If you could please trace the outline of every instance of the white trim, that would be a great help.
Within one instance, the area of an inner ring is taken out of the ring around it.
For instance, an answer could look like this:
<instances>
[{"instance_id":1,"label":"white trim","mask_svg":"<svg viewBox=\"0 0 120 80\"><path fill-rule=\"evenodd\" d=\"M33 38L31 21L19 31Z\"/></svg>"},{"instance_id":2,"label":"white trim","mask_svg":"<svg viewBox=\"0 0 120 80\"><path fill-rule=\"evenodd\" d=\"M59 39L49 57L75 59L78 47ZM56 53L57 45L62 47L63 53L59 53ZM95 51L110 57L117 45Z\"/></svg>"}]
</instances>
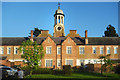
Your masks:
<instances>
[{"instance_id":1,"label":"white trim","mask_svg":"<svg viewBox=\"0 0 120 80\"><path fill-rule=\"evenodd\" d=\"M11 47L8 47L7 48L7 55L9 51L9 48L10 48L10 53L9 54L11 54Z\"/></svg>"},{"instance_id":2,"label":"white trim","mask_svg":"<svg viewBox=\"0 0 120 80\"><path fill-rule=\"evenodd\" d=\"M61 53L61 47L59 46L57 46L57 55L60 55ZM60 54L58 54L58 48L60 48Z\"/></svg>"},{"instance_id":3,"label":"white trim","mask_svg":"<svg viewBox=\"0 0 120 80\"><path fill-rule=\"evenodd\" d=\"M104 47L99 47L100 51L100 54L104 54ZM103 48L103 53L101 53L101 48Z\"/></svg>"},{"instance_id":4,"label":"white trim","mask_svg":"<svg viewBox=\"0 0 120 80\"><path fill-rule=\"evenodd\" d=\"M7 61L13 62L17 61L21 61L21 62L25 59L16 59L12 60L14 59L10 59Z\"/></svg>"},{"instance_id":5,"label":"white trim","mask_svg":"<svg viewBox=\"0 0 120 80\"><path fill-rule=\"evenodd\" d=\"M114 54L118 54L118 47L114 47ZM115 48L117 48L117 53L115 53Z\"/></svg>"},{"instance_id":6,"label":"white trim","mask_svg":"<svg viewBox=\"0 0 120 80\"><path fill-rule=\"evenodd\" d=\"M111 54L111 47L107 47L106 48L107 52L105 53L110 54ZM110 49L110 53L108 53L108 48Z\"/></svg>"},{"instance_id":7,"label":"white trim","mask_svg":"<svg viewBox=\"0 0 120 80\"><path fill-rule=\"evenodd\" d=\"M66 64L66 60L73 60L73 64L74 62L74 60L72 59L65 59L65 66Z\"/></svg>"},{"instance_id":8,"label":"white trim","mask_svg":"<svg viewBox=\"0 0 120 80\"><path fill-rule=\"evenodd\" d=\"M48 52L47 48L50 47L51 47L51 53L49 54L52 54L52 46L46 46L46 54L48 54L47 50Z\"/></svg>"},{"instance_id":9,"label":"white trim","mask_svg":"<svg viewBox=\"0 0 120 80\"><path fill-rule=\"evenodd\" d=\"M57 59L57 67L61 67L61 59ZM60 66L58 66L58 61L60 61Z\"/></svg>"},{"instance_id":10,"label":"white trim","mask_svg":"<svg viewBox=\"0 0 120 80\"><path fill-rule=\"evenodd\" d=\"M18 50L18 46L14 46L14 54L16 54L16 47ZM17 53L18 55L18 51L17 49Z\"/></svg>"},{"instance_id":11,"label":"white trim","mask_svg":"<svg viewBox=\"0 0 120 80\"><path fill-rule=\"evenodd\" d=\"M4 46L1 46L0 49L0 54L3 54L4 54ZM3 53L2 52L2 47L3 49Z\"/></svg>"},{"instance_id":12,"label":"white trim","mask_svg":"<svg viewBox=\"0 0 120 80\"><path fill-rule=\"evenodd\" d=\"M92 54L97 54L97 48L98 47L92 47ZM93 48L95 48L96 52L96 53L93 53Z\"/></svg>"},{"instance_id":13,"label":"white trim","mask_svg":"<svg viewBox=\"0 0 120 80\"><path fill-rule=\"evenodd\" d=\"M79 46L79 55L80 53L82 55L83 54L85 54L85 46ZM82 54L80 52L80 48L84 48L84 53L82 53Z\"/></svg>"},{"instance_id":14,"label":"white trim","mask_svg":"<svg viewBox=\"0 0 120 80\"><path fill-rule=\"evenodd\" d=\"M52 60L52 65L53 63L53 59L45 59L45 68L46 66L46 60Z\"/></svg>"},{"instance_id":15,"label":"white trim","mask_svg":"<svg viewBox=\"0 0 120 80\"><path fill-rule=\"evenodd\" d=\"M72 46L66 46L66 54L68 54L68 47L71 47L71 55L72 53Z\"/></svg>"}]
</instances>

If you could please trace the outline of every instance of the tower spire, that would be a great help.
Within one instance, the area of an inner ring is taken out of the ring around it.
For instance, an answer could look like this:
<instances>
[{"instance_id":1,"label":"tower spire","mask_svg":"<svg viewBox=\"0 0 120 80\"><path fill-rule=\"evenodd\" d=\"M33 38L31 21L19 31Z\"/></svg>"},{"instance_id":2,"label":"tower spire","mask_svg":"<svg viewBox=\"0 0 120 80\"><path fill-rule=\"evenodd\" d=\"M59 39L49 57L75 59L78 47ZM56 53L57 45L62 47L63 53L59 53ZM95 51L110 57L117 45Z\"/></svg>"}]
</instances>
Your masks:
<instances>
[{"instance_id":1,"label":"tower spire","mask_svg":"<svg viewBox=\"0 0 120 80\"><path fill-rule=\"evenodd\" d=\"M60 2L58 2L58 9L60 9Z\"/></svg>"}]
</instances>

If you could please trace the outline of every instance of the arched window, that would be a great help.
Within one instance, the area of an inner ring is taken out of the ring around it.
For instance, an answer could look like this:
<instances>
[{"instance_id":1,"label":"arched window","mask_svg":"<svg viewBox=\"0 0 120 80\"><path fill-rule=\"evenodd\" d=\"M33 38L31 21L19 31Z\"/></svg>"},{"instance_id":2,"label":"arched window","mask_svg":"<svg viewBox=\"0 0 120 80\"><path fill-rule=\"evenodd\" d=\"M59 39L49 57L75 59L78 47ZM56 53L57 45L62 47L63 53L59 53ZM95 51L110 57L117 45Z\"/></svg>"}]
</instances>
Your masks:
<instances>
[{"instance_id":1,"label":"arched window","mask_svg":"<svg viewBox=\"0 0 120 80\"><path fill-rule=\"evenodd\" d=\"M57 16L55 17L56 21L56 25L57 23Z\"/></svg>"},{"instance_id":2,"label":"arched window","mask_svg":"<svg viewBox=\"0 0 120 80\"><path fill-rule=\"evenodd\" d=\"M61 17L61 22L63 25L63 17Z\"/></svg>"},{"instance_id":3,"label":"arched window","mask_svg":"<svg viewBox=\"0 0 120 80\"><path fill-rule=\"evenodd\" d=\"M60 15L59 18L58 17L59 20L59 24L60 22Z\"/></svg>"}]
</instances>

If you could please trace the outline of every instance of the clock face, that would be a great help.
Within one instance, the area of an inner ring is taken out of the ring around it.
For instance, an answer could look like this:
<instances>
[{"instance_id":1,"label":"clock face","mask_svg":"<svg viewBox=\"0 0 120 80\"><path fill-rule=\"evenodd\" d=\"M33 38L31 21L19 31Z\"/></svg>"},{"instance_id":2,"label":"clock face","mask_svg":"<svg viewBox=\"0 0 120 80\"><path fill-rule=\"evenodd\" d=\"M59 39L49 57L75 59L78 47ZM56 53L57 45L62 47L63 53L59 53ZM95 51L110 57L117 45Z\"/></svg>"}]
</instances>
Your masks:
<instances>
[{"instance_id":1,"label":"clock face","mask_svg":"<svg viewBox=\"0 0 120 80\"><path fill-rule=\"evenodd\" d=\"M63 28L59 27L56 29L60 30Z\"/></svg>"}]
</instances>

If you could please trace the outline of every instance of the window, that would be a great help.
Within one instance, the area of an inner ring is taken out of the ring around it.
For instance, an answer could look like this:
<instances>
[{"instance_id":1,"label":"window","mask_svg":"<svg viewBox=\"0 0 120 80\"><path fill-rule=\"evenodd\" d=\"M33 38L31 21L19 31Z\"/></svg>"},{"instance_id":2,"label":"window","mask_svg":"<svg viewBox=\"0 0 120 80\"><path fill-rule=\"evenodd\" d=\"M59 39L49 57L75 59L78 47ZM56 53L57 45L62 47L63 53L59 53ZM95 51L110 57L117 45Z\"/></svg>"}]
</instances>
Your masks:
<instances>
[{"instance_id":1,"label":"window","mask_svg":"<svg viewBox=\"0 0 120 80\"><path fill-rule=\"evenodd\" d=\"M14 50L14 54L18 54L18 48L15 47Z\"/></svg>"},{"instance_id":2,"label":"window","mask_svg":"<svg viewBox=\"0 0 120 80\"><path fill-rule=\"evenodd\" d=\"M100 47L100 54L103 54L103 47Z\"/></svg>"},{"instance_id":3,"label":"window","mask_svg":"<svg viewBox=\"0 0 120 80\"><path fill-rule=\"evenodd\" d=\"M84 47L80 47L79 50L80 54L84 54Z\"/></svg>"},{"instance_id":4,"label":"window","mask_svg":"<svg viewBox=\"0 0 120 80\"><path fill-rule=\"evenodd\" d=\"M48 39L48 43L50 43L50 39Z\"/></svg>"},{"instance_id":5,"label":"window","mask_svg":"<svg viewBox=\"0 0 120 80\"><path fill-rule=\"evenodd\" d=\"M71 49L72 51L72 47L67 47L67 54L71 54L72 53Z\"/></svg>"},{"instance_id":6,"label":"window","mask_svg":"<svg viewBox=\"0 0 120 80\"><path fill-rule=\"evenodd\" d=\"M70 43L70 39L68 39L68 43Z\"/></svg>"},{"instance_id":7,"label":"window","mask_svg":"<svg viewBox=\"0 0 120 80\"><path fill-rule=\"evenodd\" d=\"M56 17L56 25L57 23L57 15Z\"/></svg>"},{"instance_id":8,"label":"window","mask_svg":"<svg viewBox=\"0 0 120 80\"><path fill-rule=\"evenodd\" d=\"M57 67L60 67L61 65L61 60L57 60Z\"/></svg>"},{"instance_id":9,"label":"window","mask_svg":"<svg viewBox=\"0 0 120 80\"><path fill-rule=\"evenodd\" d=\"M48 67L52 67L53 63L52 64L52 60L46 60L45 63L46 61L45 66Z\"/></svg>"},{"instance_id":10,"label":"window","mask_svg":"<svg viewBox=\"0 0 120 80\"><path fill-rule=\"evenodd\" d=\"M11 48L9 46L7 49L7 54L10 54L11 52Z\"/></svg>"},{"instance_id":11,"label":"window","mask_svg":"<svg viewBox=\"0 0 120 80\"><path fill-rule=\"evenodd\" d=\"M59 17L59 24L60 22L60 15Z\"/></svg>"},{"instance_id":12,"label":"window","mask_svg":"<svg viewBox=\"0 0 120 80\"><path fill-rule=\"evenodd\" d=\"M51 54L51 47L46 47L46 54Z\"/></svg>"},{"instance_id":13,"label":"window","mask_svg":"<svg viewBox=\"0 0 120 80\"><path fill-rule=\"evenodd\" d=\"M66 60L66 65L70 65L73 66L73 60Z\"/></svg>"},{"instance_id":14,"label":"window","mask_svg":"<svg viewBox=\"0 0 120 80\"><path fill-rule=\"evenodd\" d=\"M96 47L93 47L93 54L96 54Z\"/></svg>"},{"instance_id":15,"label":"window","mask_svg":"<svg viewBox=\"0 0 120 80\"><path fill-rule=\"evenodd\" d=\"M107 54L110 54L110 47L107 47Z\"/></svg>"},{"instance_id":16,"label":"window","mask_svg":"<svg viewBox=\"0 0 120 80\"><path fill-rule=\"evenodd\" d=\"M63 25L63 17L61 17L61 22Z\"/></svg>"},{"instance_id":17,"label":"window","mask_svg":"<svg viewBox=\"0 0 120 80\"><path fill-rule=\"evenodd\" d=\"M57 47L57 54L61 54L61 48L59 47Z\"/></svg>"},{"instance_id":18,"label":"window","mask_svg":"<svg viewBox=\"0 0 120 80\"><path fill-rule=\"evenodd\" d=\"M117 54L118 47L114 47L114 54Z\"/></svg>"},{"instance_id":19,"label":"window","mask_svg":"<svg viewBox=\"0 0 120 80\"><path fill-rule=\"evenodd\" d=\"M0 53L0 54L4 54L4 47L1 47L0 50L1 48Z\"/></svg>"}]
</instances>

